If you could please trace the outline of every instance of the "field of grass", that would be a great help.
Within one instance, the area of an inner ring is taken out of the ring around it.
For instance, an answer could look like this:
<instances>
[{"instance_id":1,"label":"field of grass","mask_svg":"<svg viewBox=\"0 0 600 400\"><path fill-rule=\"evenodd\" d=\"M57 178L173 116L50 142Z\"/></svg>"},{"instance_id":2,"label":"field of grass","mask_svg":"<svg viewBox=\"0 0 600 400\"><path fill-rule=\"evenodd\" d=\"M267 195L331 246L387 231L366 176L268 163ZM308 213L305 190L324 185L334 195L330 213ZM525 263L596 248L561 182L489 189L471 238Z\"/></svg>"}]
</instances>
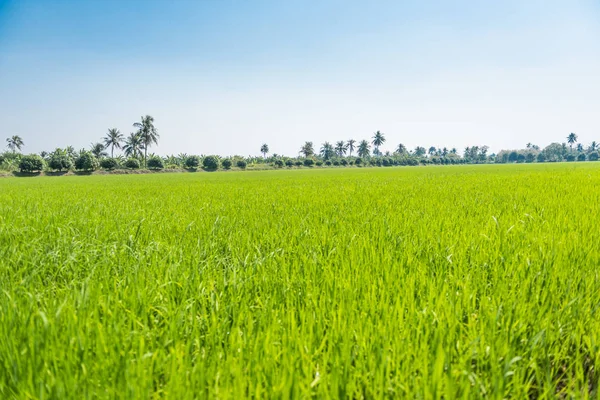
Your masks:
<instances>
[{"instance_id":1,"label":"field of grass","mask_svg":"<svg viewBox=\"0 0 600 400\"><path fill-rule=\"evenodd\" d=\"M291 397L412 398L598 397L600 350L600 165L594 163L283 171L11 179L0 180L0 398L193 398Z\"/></svg>"}]
</instances>

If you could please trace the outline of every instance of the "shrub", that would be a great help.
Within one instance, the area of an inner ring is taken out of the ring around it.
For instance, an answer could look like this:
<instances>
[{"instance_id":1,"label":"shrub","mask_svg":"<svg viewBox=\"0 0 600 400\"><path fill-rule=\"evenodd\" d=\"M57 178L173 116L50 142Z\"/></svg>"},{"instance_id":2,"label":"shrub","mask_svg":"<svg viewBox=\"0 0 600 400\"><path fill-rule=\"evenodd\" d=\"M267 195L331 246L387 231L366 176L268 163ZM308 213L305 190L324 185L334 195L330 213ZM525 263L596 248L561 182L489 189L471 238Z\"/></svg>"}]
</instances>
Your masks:
<instances>
[{"instance_id":1,"label":"shrub","mask_svg":"<svg viewBox=\"0 0 600 400\"><path fill-rule=\"evenodd\" d=\"M238 168L245 170L247 166L247 164L245 160L238 160L236 165L237 165Z\"/></svg>"},{"instance_id":2,"label":"shrub","mask_svg":"<svg viewBox=\"0 0 600 400\"><path fill-rule=\"evenodd\" d=\"M140 168L140 163L138 159L134 158L130 158L125 162L124 166L128 169L132 169L131 170Z\"/></svg>"},{"instance_id":3,"label":"shrub","mask_svg":"<svg viewBox=\"0 0 600 400\"><path fill-rule=\"evenodd\" d=\"M566 158L566 159L568 162L572 162L575 161L576 157L574 154L569 154Z\"/></svg>"},{"instance_id":4,"label":"shrub","mask_svg":"<svg viewBox=\"0 0 600 400\"><path fill-rule=\"evenodd\" d=\"M584 153L580 153L577 157L577 161L586 161L586 155Z\"/></svg>"},{"instance_id":5,"label":"shrub","mask_svg":"<svg viewBox=\"0 0 600 400\"><path fill-rule=\"evenodd\" d=\"M342 159L340 162L340 163L342 166L346 166L348 165L348 161L346 159Z\"/></svg>"},{"instance_id":6,"label":"shrub","mask_svg":"<svg viewBox=\"0 0 600 400\"><path fill-rule=\"evenodd\" d=\"M356 165L360 166L363 162L364 161L360 158L356 158L356 160L354 161Z\"/></svg>"},{"instance_id":7,"label":"shrub","mask_svg":"<svg viewBox=\"0 0 600 400\"><path fill-rule=\"evenodd\" d=\"M598 161L600 157L599 153L595 151L589 154L588 159L590 161Z\"/></svg>"},{"instance_id":8,"label":"shrub","mask_svg":"<svg viewBox=\"0 0 600 400\"><path fill-rule=\"evenodd\" d=\"M195 169L199 167L200 165L200 157L195 155L193 155L187 157L184 162L184 166L189 169Z\"/></svg>"},{"instance_id":9,"label":"shrub","mask_svg":"<svg viewBox=\"0 0 600 400\"><path fill-rule=\"evenodd\" d=\"M48 163L49 169L60 171L65 170L69 170L72 166L72 162L70 158L65 154L60 154L52 154Z\"/></svg>"},{"instance_id":10,"label":"shrub","mask_svg":"<svg viewBox=\"0 0 600 400\"><path fill-rule=\"evenodd\" d=\"M331 166L332 164L333 163L329 160L325 161L325 163L326 166Z\"/></svg>"},{"instance_id":11,"label":"shrub","mask_svg":"<svg viewBox=\"0 0 600 400\"><path fill-rule=\"evenodd\" d=\"M98 169L98 161L91 152L82 152L75 160L75 169L82 171L92 171Z\"/></svg>"},{"instance_id":12,"label":"shrub","mask_svg":"<svg viewBox=\"0 0 600 400\"><path fill-rule=\"evenodd\" d=\"M275 161L275 166L278 168L282 168L284 164L282 160L279 159Z\"/></svg>"},{"instance_id":13,"label":"shrub","mask_svg":"<svg viewBox=\"0 0 600 400\"><path fill-rule=\"evenodd\" d=\"M303 162L299 160L298 160L294 162L294 165L298 167L301 167L303 164Z\"/></svg>"},{"instance_id":14,"label":"shrub","mask_svg":"<svg viewBox=\"0 0 600 400\"><path fill-rule=\"evenodd\" d=\"M105 158L100 161L100 166L102 169L109 170L113 170L119 167L119 164L116 158Z\"/></svg>"},{"instance_id":15,"label":"shrub","mask_svg":"<svg viewBox=\"0 0 600 400\"><path fill-rule=\"evenodd\" d=\"M353 166L355 162L354 160L350 160L348 164L351 166Z\"/></svg>"},{"instance_id":16,"label":"shrub","mask_svg":"<svg viewBox=\"0 0 600 400\"><path fill-rule=\"evenodd\" d=\"M217 156L216 156L210 155L212 156L208 156L203 159L203 165L206 170L210 170L213 171L218 169L219 165L219 160Z\"/></svg>"},{"instance_id":17,"label":"shrub","mask_svg":"<svg viewBox=\"0 0 600 400\"><path fill-rule=\"evenodd\" d=\"M308 167L312 167L314 165L315 161L313 159L309 158L308 158L304 160L304 165Z\"/></svg>"},{"instance_id":18,"label":"shrub","mask_svg":"<svg viewBox=\"0 0 600 400\"><path fill-rule=\"evenodd\" d=\"M33 172L42 171L44 167L44 161L42 157L36 154L29 155L23 156L19 162L19 168L21 172Z\"/></svg>"},{"instance_id":19,"label":"shrub","mask_svg":"<svg viewBox=\"0 0 600 400\"><path fill-rule=\"evenodd\" d=\"M340 164L341 163L337 160L334 160L333 163L334 166L339 166Z\"/></svg>"},{"instance_id":20,"label":"shrub","mask_svg":"<svg viewBox=\"0 0 600 400\"><path fill-rule=\"evenodd\" d=\"M537 162L545 162L546 160L546 156L542 152L537 155Z\"/></svg>"},{"instance_id":21,"label":"shrub","mask_svg":"<svg viewBox=\"0 0 600 400\"><path fill-rule=\"evenodd\" d=\"M148 169L155 170L160 170L164 169L164 164L163 159L157 156L152 156L154 157L149 158L147 162L147 165Z\"/></svg>"},{"instance_id":22,"label":"shrub","mask_svg":"<svg viewBox=\"0 0 600 400\"><path fill-rule=\"evenodd\" d=\"M221 163L224 169L230 169L232 165L232 161L229 159L224 159Z\"/></svg>"},{"instance_id":23,"label":"shrub","mask_svg":"<svg viewBox=\"0 0 600 400\"><path fill-rule=\"evenodd\" d=\"M316 165L320 167L321 166L323 165L323 162L319 160L319 161L316 162Z\"/></svg>"}]
</instances>

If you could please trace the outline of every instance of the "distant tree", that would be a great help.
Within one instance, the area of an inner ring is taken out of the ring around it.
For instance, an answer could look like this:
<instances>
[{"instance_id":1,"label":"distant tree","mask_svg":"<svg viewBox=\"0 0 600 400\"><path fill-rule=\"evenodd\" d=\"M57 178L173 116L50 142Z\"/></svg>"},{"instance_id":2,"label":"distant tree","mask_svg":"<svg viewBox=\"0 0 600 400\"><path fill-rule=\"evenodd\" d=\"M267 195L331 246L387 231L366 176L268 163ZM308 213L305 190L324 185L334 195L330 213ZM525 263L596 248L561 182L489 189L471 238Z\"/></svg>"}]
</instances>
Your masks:
<instances>
[{"instance_id":1,"label":"distant tree","mask_svg":"<svg viewBox=\"0 0 600 400\"><path fill-rule=\"evenodd\" d=\"M164 162L162 158L154 155L155 156L150 156L147 162L147 165L148 169L155 170L160 170L164 169Z\"/></svg>"},{"instance_id":2,"label":"distant tree","mask_svg":"<svg viewBox=\"0 0 600 400\"><path fill-rule=\"evenodd\" d=\"M100 161L100 166L102 169L109 170L113 170L117 168L118 168L119 164L116 158L105 158Z\"/></svg>"},{"instance_id":3,"label":"distant tree","mask_svg":"<svg viewBox=\"0 0 600 400\"><path fill-rule=\"evenodd\" d=\"M421 157L425 155L426 154L426 150L424 147L418 146L417 146L413 152L416 157Z\"/></svg>"},{"instance_id":4,"label":"distant tree","mask_svg":"<svg viewBox=\"0 0 600 400\"><path fill-rule=\"evenodd\" d=\"M349 156L352 156L353 151L355 150L355 146L356 142L354 139L351 139L347 141L347 147L349 154Z\"/></svg>"},{"instance_id":5,"label":"distant tree","mask_svg":"<svg viewBox=\"0 0 600 400\"><path fill-rule=\"evenodd\" d=\"M598 161L600 157L598 151L594 151L589 154L588 159L590 161Z\"/></svg>"},{"instance_id":6,"label":"distant tree","mask_svg":"<svg viewBox=\"0 0 600 400\"><path fill-rule=\"evenodd\" d=\"M232 163L231 159L227 158L223 160L222 159L221 165L222 165L224 169L230 169L233 163Z\"/></svg>"},{"instance_id":7,"label":"distant tree","mask_svg":"<svg viewBox=\"0 0 600 400\"><path fill-rule=\"evenodd\" d=\"M431 146L428 151L429 156L433 156L436 152L436 147L432 146Z\"/></svg>"},{"instance_id":8,"label":"distant tree","mask_svg":"<svg viewBox=\"0 0 600 400\"><path fill-rule=\"evenodd\" d=\"M17 151L18 149L19 153L21 151L23 146L24 146L24 143L21 137L17 135L15 135L11 137L6 139L7 145L7 146L13 153Z\"/></svg>"},{"instance_id":9,"label":"distant tree","mask_svg":"<svg viewBox=\"0 0 600 400\"><path fill-rule=\"evenodd\" d=\"M206 170L211 171L217 170L219 166L219 159L218 157L213 155L214 156L208 156L204 157L203 162L203 166Z\"/></svg>"},{"instance_id":10,"label":"distant tree","mask_svg":"<svg viewBox=\"0 0 600 400\"><path fill-rule=\"evenodd\" d=\"M526 147L527 149L531 149L532 145L532 143L527 143Z\"/></svg>"},{"instance_id":11,"label":"distant tree","mask_svg":"<svg viewBox=\"0 0 600 400\"><path fill-rule=\"evenodd\" d=\"M347 151L348 149L348 145L343 141L338 141L335 146L335 150L336 154L340 157L343 157Z\"/></svg>"},{"instance_id":12,"label":"distant tree","mask_svg":"<svg viewBox=\"0 0 600 400\"><path fill-rule=\"evenodd\" d=\"M374 153L380 154L379 149L379 148L386 140L383 133L378 130L374 135L372 139L372 143L375 148L376 151Z\"/></svg>"},{"instance_id":13,"label":"distant tree","mask_svg":"<svg viewBox=\"0 0 600 400\"><path fill-rule=\"evenodd\" d=\"M588 148L588 151L592 152L598 150L599 148L598 143L596 141L592 141Z\"/></svg>"},{"instance_id":14,"label":"distant tree","mask_svg":"<svg viewBox=\"0 0 600 400\"><path fill-rule=\"evenodd\" d=\"M121 149L121 144L124 138L120 131L114 128L109 129L107 135L103 139L105 148L111 148L111 158L114 158L114 148Z\"/></svg>"},{"instance_id":15,"label":"distant tree","mask_svg":"<svg viewBox=\"0 0 600 400\"><path fill-rule=\"evenodd\" d=\"M138 129L137 133L140 137L142 144L143 142L144 157L144 161L147 166L147 151L149 147L153 144L158 144L159 136L156 129L154 125L154 119L151 115L141 116L141 121L133 124L134 127Z\"/></svg>"},{"instance_id":16,"label":"distant tree","mask_svg":"<svg viewBox=\"0 0 600 400\"><path fill-rule=\"evenodd\" d=\"M576 150L581 153L584 151L583 145L580 143L578 143L576 147Z\"/></svg>"},{"instance_id":17,"label":"distant tree","mask_svg":"<svg viewBox=\"0 0 600 400\"><path fill-rule=\"evenodd\" d=\"M359 143L358 150L358 156L362 158L365 158L369 156L370 154L370 146L367 140L363 140Z\"/></svg>"},{"instance_id":18,"label":"distant tree","mask_svg":"<svg viewBox=\"0 0 600 400\"><path fill-rule=\"evenodd\" d=\"M77 170L90 171L97 169L99 165L98 161L98 157L97 157L92 153L84 150L80 154L75 160L74 165Z\"/></svg>"},{"instance_id":19,"label":"distant tree","mask_svg":"<svg viewBox=\"0 0 600 400\"><path fill-rule=\"evenodd\" d=\"M403 144L399 144L396 149L396 153L401 154L405 154L407 151L407 149L405 145Z\"/></svg>"},{"instance_id":20,"label":"distant tree","mask_svg":"<svg viewBox=\"0 0 600 400\"><path fill-rule=\"evenodd\" d=\"M260 149L260 151L263 155L263 158L266 158L266 156L269 152L269 146L267 144L263 144Z\"/></svg>"},{"instance_id":21,"label":"distant tree","mask_svg":"<svg viewBox=\"0 0 600 400\"><path fill-rule=\"evenodd\" d=\"M458 152L456 148L452 148L450 151L450 154L456 155Z\"/></svg>"},{"instance_id":22,"label":"distant tree","mask_svg":"<svg viewBox=\"0 0 600 400\"><path fill-rule=\"evenodd\" d=\"M42 171L44 167L44 161L40 155L34 154L30 154L32 155L27 155L20 158L19 163L19 168L21 172L35 172Z\"/></svg>"},{"instance_id":23,"label":"distant tree","mask_svg":"<svg viewBox=\"0 0 600 400\"><path fill-rule=\"evenodd\" d=\"M128 159L127 159L124 165L127 168L132 170L135 169L139 169L140 167L140 163L138 159L136 158L130 158Z\"/></svg>"},{"instance_id":24,"label":"distant tree","mask_svg":"<svg viewBox=\"0 0 600 400\"><path fill-rule=\"evenodd\" d=\"M186 168L191 169L195 169L199 167L201 162L200 157L196 156L197 155L193 155L191 156L185 156L183 164Z\"/></svg>"},{"instance_id":25,"label":"distant tree","mask_svg":"<svg viewBox=\"0 0 600 400\"><path fill-rule=\"evenodd\" d=\"M140 135L136 133L131 133L126 139L123 148L126 157L134 157L136 158L141 156L141 152L144 147L142 140Z\"/></svg>"},{"instance_id":26,"label":"distant tree","mask_svg":"<svg viewBox=\"0 0 600 400\"><path fill-rule=\"evenodd\" d=\"M577 141L578 137L575 133L571 133L567 136L567 140L569 144L571 149L572 149L574 143L575 144Z\"/></svg>"},{"instance_id":27,"label":"distant tree","mask_svg":"<svg viewBox=\"0 0 600 400\"><path fill-rule=\"evenodd\" d=\"M326 160L327 160L331 158L335 155L334 147L328 142L324 142L320 150L320 155Z\"/></svg>"},{"instance_id":28,"label":"distant tree","mask_svg":"<svg viewBox=\"0 0 600 400\"><path fill-rule=\"evenodd\" d=\"M243 170L245 170L247 166L247 164L245 160L238 160L236 166L237 164L237 167ZM278 160L276 161L280 161L282 160ZM283 163L282 164L283 166Z\"/></svg>"},{"instance_id":29,"label":"distant tree","mask_svg":"<svg viewBox=\"0 0 600 400\"><path fill-rule=\"evenodd\" d=\"M108 156L108 154L103 150L105 150L105 146L101 143L92 143L91 146L90 150L93 155L98 159Z\"/></svg>"},{"instance_id":30,"label":"distant tree","mask_svg":"<svg viewBox=\"0 0 600 400\"><path fill-rule=\"evenodd\" d=\"M308 158L309 157L313 155L314 155L314 151L313 142L311 142L307 141L301 148L300 153L306 157Z\"/></svg>"}]
</instances>

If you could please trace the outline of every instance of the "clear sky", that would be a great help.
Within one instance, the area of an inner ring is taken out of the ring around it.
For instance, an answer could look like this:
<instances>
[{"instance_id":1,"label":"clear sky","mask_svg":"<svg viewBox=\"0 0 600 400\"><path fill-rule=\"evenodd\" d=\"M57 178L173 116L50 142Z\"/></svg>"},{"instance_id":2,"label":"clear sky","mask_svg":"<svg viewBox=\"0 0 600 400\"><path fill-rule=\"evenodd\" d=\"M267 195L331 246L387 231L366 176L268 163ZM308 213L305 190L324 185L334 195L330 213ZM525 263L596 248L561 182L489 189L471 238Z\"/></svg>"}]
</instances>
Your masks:
<instances>
[{"instance_id":1,"label":"clear sky","mask_svg":"<svg viewBox=\"0 0 600 400\"><path fill-rule=\"evenodd\" d=\"M468 145L488 145L493 152L503 148L521 148L529 141L543 146L553 141L564 141L568 133L576 132L584 143L600 139L600 0L359 0L145 0L0 0L0 139L16 134L24 138L27 153L67 146L88 147L114 126L127 135L142 114L154 115L161 139L154 151L160 154L259 154L260 144L268 143L272 152L296 156L303 141L313 141L316 148L325 141L369 138L376 129L385 133L388 140L382 150L393 150L397 144L463 148Z\"/></svg>"}]
</instances>

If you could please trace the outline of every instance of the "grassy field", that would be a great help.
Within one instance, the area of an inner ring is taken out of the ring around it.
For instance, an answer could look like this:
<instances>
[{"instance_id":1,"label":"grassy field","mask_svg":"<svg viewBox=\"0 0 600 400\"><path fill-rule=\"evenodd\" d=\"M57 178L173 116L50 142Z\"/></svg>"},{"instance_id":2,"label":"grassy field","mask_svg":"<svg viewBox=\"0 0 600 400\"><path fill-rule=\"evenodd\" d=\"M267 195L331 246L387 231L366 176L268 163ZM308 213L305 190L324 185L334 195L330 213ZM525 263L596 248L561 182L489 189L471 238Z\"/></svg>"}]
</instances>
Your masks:
<instances>
[{"instance_id":1,"label":"grassy field","mask_svg":"<svg viewBox=\"0 0 600 400\"><path fill-rule=\"evenodd\" d=\"M600 163L281 171L12 179L0 179L0 397L5 398L235 398L248 397L455 398L598 397L600 350Z\"/></svg>"}]
</instances>

